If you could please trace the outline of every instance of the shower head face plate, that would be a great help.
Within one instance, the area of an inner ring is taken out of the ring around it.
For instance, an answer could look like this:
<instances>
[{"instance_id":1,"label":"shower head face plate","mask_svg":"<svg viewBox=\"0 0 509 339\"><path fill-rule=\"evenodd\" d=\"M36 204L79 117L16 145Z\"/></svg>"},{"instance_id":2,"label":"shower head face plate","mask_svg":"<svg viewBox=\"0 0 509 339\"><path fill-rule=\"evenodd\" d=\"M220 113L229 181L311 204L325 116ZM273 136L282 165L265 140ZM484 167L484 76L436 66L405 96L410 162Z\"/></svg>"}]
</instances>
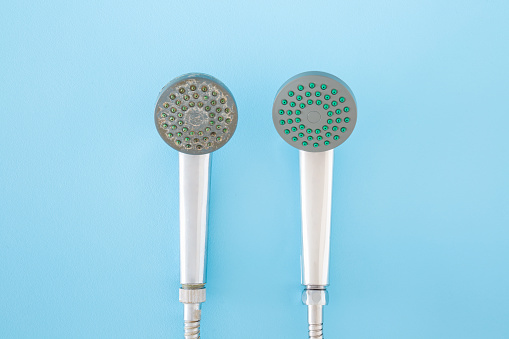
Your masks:
<instances>
[{"instance_id":1,"label":"shower head face plate","mask_svg":"<svg viewBox=\"0 0 509 339\"><path fill-rule=\"evenodd\" d=\"M187 154L198 155L210 153L222 147L230 140L236 129L238 116L236 103L232 94L226 86L217 79L209 75L198 73L190 73L174 79L161 90L155 109L155 124L160 135L166 143L176 150Z\"/></svg>"},{"instance_id":2,"label":"shower head face plate","mask_svg":"<svg viewBox=\"0 0 509 339\"><path fill-rule=\"evenodd\" d=\"M276 96L272 111L273 120L276 130L285 141L298 149L310 152L319 152L331 150L345 142L351 134L356 124L357 118L357 110L355 98L347 85L340 79L330 74L322 72L305 72L291 78L281 87Z\"/></svg>"}]
</instances>

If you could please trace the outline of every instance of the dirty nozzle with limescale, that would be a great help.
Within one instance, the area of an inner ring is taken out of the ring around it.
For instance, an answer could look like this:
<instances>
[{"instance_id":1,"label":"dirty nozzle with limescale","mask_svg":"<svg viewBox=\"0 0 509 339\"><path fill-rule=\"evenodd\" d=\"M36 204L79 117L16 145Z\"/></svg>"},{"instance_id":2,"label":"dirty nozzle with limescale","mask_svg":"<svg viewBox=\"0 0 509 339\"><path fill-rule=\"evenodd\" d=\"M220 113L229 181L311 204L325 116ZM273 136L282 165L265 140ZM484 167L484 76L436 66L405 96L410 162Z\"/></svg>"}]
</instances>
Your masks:
<instances>
[{"instance_id":1,"label":"dirty nozzle with limescale","mask_svg":"<svg viewBox=\"0 0 509 339\"><path fill-rule=\"evenodd\" d=\"M306 287L301 298L308 307L309 338L318 339L323 338L323 306L327 304L328 297L326 288L329 284L329 266L333 155L333 149L345 142L352 132L357 122L357 108L355 99L349 87L340 79L330 74L321 72L306 72L291 78L278 91L273 106L272 115L275 128L285 141L299 150L301 193L302 251L302 284Z\"/></svg>"},{"instance_id":2,"label":"dirty nozzle with limescale","mask_svg":"<svg viewBox=\"0 0 509 339\"><path fill-rule=\"evenodd\" d=\"M200 335L201 303L205 301L207 231L211 152L218 150L230 140L237 126L237 107L233 96L226 86L212 76L198 73L190 73L174 79L164 87L160 93L155 110L155 124L160 135L166 143L179 152L179 203L180 225L180 284L179 299L184 305L185 339L198 339Z\"/></svg>"},{"instance_id":3,"label":"dirty nozzle with limescale","mask_svg":"<svg viewBox=\"0 0 509 339\"><path fill-rule=\"evenodd\" d=\"M180 152L197 155L210 153L224 146L234 133L237 123L237 111L235 101L230 91L218 80L208 75L202 74L188 74L173 80L162 89L156 107L155 116L156 126L160 135L167 144Z\"/></svg>"}]
</instances>

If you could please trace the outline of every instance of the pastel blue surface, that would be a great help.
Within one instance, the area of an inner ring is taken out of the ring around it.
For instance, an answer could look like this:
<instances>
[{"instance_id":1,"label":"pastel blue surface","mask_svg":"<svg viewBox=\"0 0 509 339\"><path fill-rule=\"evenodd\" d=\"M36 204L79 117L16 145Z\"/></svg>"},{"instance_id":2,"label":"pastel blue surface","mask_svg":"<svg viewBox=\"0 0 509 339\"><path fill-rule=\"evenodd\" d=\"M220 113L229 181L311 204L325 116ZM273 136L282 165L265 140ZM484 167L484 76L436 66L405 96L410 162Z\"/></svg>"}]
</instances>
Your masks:
<instances>
[{"instance_id":1,"label":"pastel blue surface","mask_svg":"<svg viewBox=\"0 0 509 339\"><path fill-rule=\"evenodd\" d=\"M75 2L50 0L45 2L3 1L0 8L0 338L182 338L182 306L178 301L178 154L162 141L154 128L153 111L158 92L172 78L187 72L206 72L222 80L234 93L240 112L239 125L233 140L213 156L207 303L203 306L202 338L307 338L306 307L301 305L298 151L285 143L272 128L271 102L281 84L297 73L314 69L339 75L352 89L358 101L359 121L352 137L335 151L330 301L325 311L325 335L329 338L509 338L509 219L508 64L509 54L508 1L268 1L244 2L85 1Z\"/></svg>"}]
</instances>

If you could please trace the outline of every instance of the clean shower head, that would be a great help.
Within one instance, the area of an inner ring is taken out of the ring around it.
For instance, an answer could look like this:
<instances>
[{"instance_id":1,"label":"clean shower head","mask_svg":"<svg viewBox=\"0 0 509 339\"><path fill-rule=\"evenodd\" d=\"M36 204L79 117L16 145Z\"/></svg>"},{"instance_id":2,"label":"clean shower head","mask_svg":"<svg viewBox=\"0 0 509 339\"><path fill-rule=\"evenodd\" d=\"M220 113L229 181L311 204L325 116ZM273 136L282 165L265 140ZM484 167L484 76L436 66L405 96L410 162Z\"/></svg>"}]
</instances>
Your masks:
<instances>
[{"instance_id":1,"label":"clean shower head","mask_svg":"<svg viewBox=\"0 0 509 339\"><path fill-rule=\"evenodd\" d=\"M305 287L302 297L303 303L308 306L309 339L323 339L323 306L327 304L328 296L326 288L329 284L329 266L333 164L334 148L345 142L352 133L357 121L357 108L355 99L349 87L340 79L330 74L321 72L306 72L292 77L279 89L274 102L272 112L273 121L277 131L285 141L299 150L302 239L302 283Z\"/></svg>"},{"instance_id":2,"label":"clean shower head","mask_svg":"<svg viewBox=\"0 0 509 339\"><path fill-rule=\"evenodd\" d=\"M291 145L301 150L309 152L320 152L333 149L346 141L351 134L356 124L357 118L357 109L355 99L349 87L340 79L330 74L322 72L305 72L292 77L279 89L274 102L272 112L273 121L277 131L284 140Z\"/></svg>"},{"instance_id":3,"label":"clean shower head","mask_svg":"<svg viewBox=\"0 0 509 339\"><path fill-rule=\"evenodd\" d=\"M179 77L168 83L161 91L155 109L155 122L158 132L165 142L173 148L183 153L197 155L210 153L224 146L230 139L235 131L237 124L237 107L233 96L226 86L217 79L209 75L197 73L190 73Z\"/></svg>"},{"instance_id":4,"label":"clean shower head","mask_svg":"<svg viewBox=\"0 0 509 339\"><path fill-rule=\"evenodd\" d=\"M179 301L184 304L184 336L188 339L199 339L200 335L201 303L205 302L207 230L208 226L208 201L209 197L211 153L225 145L231 138L237 126L237 107L233 96L226 86L212 76L198 73L191 73L179 77L171 81L161 90L155 109L155 124L160 135L166 143L179 152L179 206L180 228L180 280Z\"/></svg>"}]
</instances>

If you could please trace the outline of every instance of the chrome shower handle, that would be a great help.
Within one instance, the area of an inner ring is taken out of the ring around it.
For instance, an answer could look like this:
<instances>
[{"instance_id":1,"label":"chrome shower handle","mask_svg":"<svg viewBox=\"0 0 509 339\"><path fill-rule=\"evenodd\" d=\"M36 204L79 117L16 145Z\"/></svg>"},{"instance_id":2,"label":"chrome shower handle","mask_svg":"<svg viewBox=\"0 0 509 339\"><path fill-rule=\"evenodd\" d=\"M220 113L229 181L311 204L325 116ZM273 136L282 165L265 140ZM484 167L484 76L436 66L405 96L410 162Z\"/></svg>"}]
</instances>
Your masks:
<instances>
[{"instance_id":1,"label":"chrome shower handle","mask_svg":"<svg viewBox=\"0 0 509 339\"><path fill-rule=\"evenodd\" d=\"M302 284L308 286L317 286L324 287L329 284L329 263L330 241L332 184L333 164L334 155L332 150L321 152L310 152L299 150L300 168L301 198L302 242Z\"/></svg>"},{"instance_id":2,"label":"chrome shower handle","mask_svg":"<svg viewBox=\"0 0 509 339\"><path fill-rule=\"evenodd\" d=\"M180 197L179 201L180 221L180 281L182 285L201 285L206 283L206 260L207 238L208 210L211 154L197 155L192 155L183 153L179 153L179 189Z\"/></svg>"}]
</instances>

